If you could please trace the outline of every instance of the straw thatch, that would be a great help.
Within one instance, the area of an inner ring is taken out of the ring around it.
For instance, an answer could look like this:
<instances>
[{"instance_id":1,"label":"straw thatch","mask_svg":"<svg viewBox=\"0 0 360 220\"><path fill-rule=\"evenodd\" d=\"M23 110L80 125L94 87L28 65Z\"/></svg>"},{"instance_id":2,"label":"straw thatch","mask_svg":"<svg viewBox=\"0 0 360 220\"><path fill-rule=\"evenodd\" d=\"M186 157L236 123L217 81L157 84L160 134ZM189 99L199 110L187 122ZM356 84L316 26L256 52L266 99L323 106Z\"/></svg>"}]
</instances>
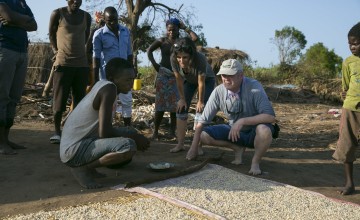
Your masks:
<instances>
[{"instance_id":1,"label":"straw thatch","mask_svg":"<svg viewBox=\"0 0 360 220\"><path fill-rule=\"evenodd\" d=\"M54 55L49 43L33 43L29 45L28 50L28 57L29 55L27 74L26 78L25 83L30 84L34 84L44 82L42 83L46 82L49 76L52 65L52 63L51 59Z\"/></svg>"},{"instance_id":2,"label":"straw thatch","mask_svg":"<svg viewBox=\"0 0 360 220\"><path fill-rule=\"evenodd\" d=\"M249 55L246 53L242 51L238 50L220 49L219 47L212 48L206 47L208 48L201 47L197 47L198 51L202 53L207 57L208 61L216 74L219 70L222 62L227 59L234 58L232 59L237 59L241 61L245 61L249 59Z\"/></svg>"}]
</instances>

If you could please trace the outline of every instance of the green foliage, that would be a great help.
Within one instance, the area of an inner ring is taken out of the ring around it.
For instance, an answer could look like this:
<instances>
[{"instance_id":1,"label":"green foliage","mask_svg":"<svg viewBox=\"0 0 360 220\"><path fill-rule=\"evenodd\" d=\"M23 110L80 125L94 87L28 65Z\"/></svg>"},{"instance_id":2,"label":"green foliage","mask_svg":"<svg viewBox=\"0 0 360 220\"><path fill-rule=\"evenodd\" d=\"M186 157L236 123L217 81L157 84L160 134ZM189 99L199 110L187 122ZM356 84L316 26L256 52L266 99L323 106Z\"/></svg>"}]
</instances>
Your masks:
<instances>
[{"instance_id":1,"label":"green foliage","mask_svg":"<svg viewBox=\"0 0 360 220\"><path fill-rule=\"evenodd\" d=\"M330 50L321 43L317 43L312 45L301 58L298 65L299 69L301 69L301 72L308 77L327 78L333 78L338 76L341 70L342 58L336 54L335 54L334 50Z\"/></svg>"},{"instance_id":2,"label":"green foliage","mask_svg":"<svg viewBox=\"0 0 360 220\"><path fill-rule=\"evenodd\" d=\"M279 51L279 59L281 64L286 64L288 65L293 63L301 54L301 50L305 48L307 42L303 33L293 27L287 26L286 26L280 30L275 30L275 36L272 40L271 38L272 43L276 45Z\"/></svg>"},{"instance_id":3,"label":"green foliage","mask_svg":"<svg viewBox=\"0 0 360 220\"><path fill-rule=\"evenodd\" d=\"M146 86L154 86L155 81L156 73L155 69L151 66L143 66L138 68L138 78L142 79L142 84Z\"/></svg>"}]
</instances>

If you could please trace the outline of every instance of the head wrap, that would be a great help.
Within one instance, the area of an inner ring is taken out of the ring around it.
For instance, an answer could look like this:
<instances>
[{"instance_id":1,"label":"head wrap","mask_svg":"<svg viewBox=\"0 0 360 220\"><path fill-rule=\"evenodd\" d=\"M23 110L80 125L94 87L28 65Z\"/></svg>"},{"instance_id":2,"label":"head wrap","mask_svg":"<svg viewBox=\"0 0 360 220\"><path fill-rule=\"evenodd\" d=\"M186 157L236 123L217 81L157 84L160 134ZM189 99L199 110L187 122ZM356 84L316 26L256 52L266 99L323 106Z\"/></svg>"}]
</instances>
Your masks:
<instances>
[{"instance_id":1,"label":"head wrap","mask_svg":"<svg viewBox=\"0 0 360 220\"><path fill-rule=\"evenodd\" d=\"M180 26L180 21L176 18L171 18L166 22L166 26L170 24L177 25L175 26Z\"/></svg>"}]
</instances>

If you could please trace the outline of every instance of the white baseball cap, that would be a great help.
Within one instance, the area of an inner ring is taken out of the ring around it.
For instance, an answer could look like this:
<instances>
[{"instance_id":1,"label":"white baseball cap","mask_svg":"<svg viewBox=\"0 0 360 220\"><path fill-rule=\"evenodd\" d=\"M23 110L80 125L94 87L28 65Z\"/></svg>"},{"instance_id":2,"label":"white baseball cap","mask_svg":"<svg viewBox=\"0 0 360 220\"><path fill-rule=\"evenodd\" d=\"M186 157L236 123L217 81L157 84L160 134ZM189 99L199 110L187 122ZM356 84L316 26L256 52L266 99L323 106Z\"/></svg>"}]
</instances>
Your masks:
<instances>
[{"instance_id":1,"label":"white baseball cap","mask_svg":"<svg viewBox=\"0 0 360 220\"><path fill-rule=\"evenodd\" d=\"M239 72L243 72L243 68L241 64L238 60L234 59L229 59L224 61L223 61L219 71L217 74L218 75L234 75L238 73Z\"/></svg>"}]
</instances>

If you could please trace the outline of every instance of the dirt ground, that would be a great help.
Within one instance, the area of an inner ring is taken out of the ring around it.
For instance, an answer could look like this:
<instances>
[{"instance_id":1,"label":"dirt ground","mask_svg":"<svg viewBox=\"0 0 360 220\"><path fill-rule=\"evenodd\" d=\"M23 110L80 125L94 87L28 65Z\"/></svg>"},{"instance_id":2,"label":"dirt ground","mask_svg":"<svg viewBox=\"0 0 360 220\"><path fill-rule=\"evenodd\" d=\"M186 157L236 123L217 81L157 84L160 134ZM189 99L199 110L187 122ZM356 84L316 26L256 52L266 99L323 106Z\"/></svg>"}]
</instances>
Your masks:
<instances>
[{"instance_id":1,"label":"dirt ground","mask_svg":"<svg viewBox=\"0 0 360 220\"><path fill-rule=\"evenodd\" d=\"M99 201L105 201L120 196L126 196L130 194L120 191L112 190L111 187L128 182L171 173L199 163L209 157L214 157L226 152L218 164L242 173L246 174L249 169L253 152L249 148L245 155L245 164L237 166L229 163L233 160L233 153L219 148L205 146L205 155L200 157L195 161L189 161L185 160L186 151L174 154L169 153L169 149L175 146L175 140L166 135L158 141L153 141L150 149L146 152L139 152L128 166L118 170L103 168L99 169L100 172L105 173L108 177L98 180L106 186L96 190L86 190L80 187L71 175L69 168L61 163L59 157L59 146L50 144L49 139L53 132L53 127L50 121L37 116L42 110L23 106L15 125L10 136L12 140L27 147L25 150L19 150L17 155L5 156L0 154L0 218L11 215L20 214L44 210L51 210L63 206L71 206ZM354 169L356 188L356 194L348 196L341 196L336 191L343 183L343 166L332 161L331 156L333 151L330 147L335 145L338 135L339 117L329 114L328 110L333 108L340 109L340 105L321 104L316 98L297 101L292 97L292 102L287 102L278 92L272 95L278 122L281 128L280 137L273 142L271 148L264 157L261 166L264 173L258 177L272 180L317 192L329 197L349 202L360 204L360 167L359 162L355 163ZM146 167L149 162L158 162L160 161L172 162L176 164L175 168L164 173L155 172L150 170ZM186 145L190 146L192 131L187 134ZM162 125L160 133L164 134L169 127L168 125ZM151 129L141 129L144 134L150 137ZM24 109L28 112L27 117L23 115Z\"/></svg>"}]
</instances>

